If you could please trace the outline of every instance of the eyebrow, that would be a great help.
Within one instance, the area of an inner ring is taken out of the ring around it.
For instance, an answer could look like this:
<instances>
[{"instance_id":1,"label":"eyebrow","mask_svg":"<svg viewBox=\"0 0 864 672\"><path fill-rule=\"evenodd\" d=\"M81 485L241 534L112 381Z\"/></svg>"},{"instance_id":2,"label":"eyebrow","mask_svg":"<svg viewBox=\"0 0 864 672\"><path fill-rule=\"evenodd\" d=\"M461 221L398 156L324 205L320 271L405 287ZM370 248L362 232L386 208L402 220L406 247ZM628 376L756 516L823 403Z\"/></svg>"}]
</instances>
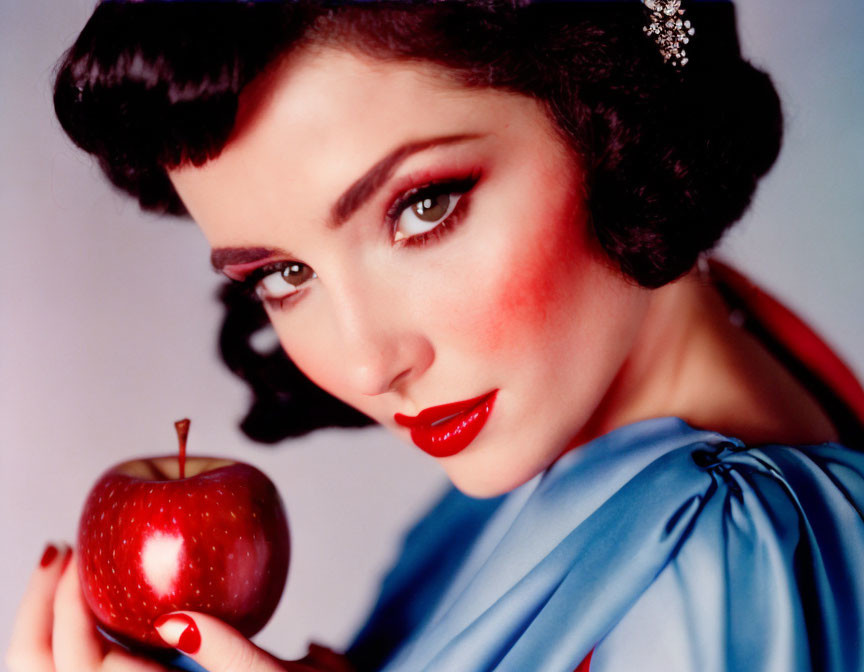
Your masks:
<instances>
[{"instance_id":1,"label":"eyebrow","mask_svg":"<svg viewBox=\"0 0 864 672\"><path fill-rule=\"evenodd\" d=\"M396 168L409 156L424 150L443 145L459 143L484 137L477 134L463 134L435 138L404 144L391 152L373 166L361 177L350 186L339 198L332 209L329 224L330 228L338 228L355 212L365 203L389 180Z\"/></svg>"},{"instance_id":2,"label":"eyebrow","mask_svg":"<svg viewBox=\"0 0 864 672\"><path fill-rule=\"evenodd\" d=\"M463 134L459 135L444 136L404 144L392 151L373 166L349 187L337 200L331 210L327 227L335 229L340 227L388 181L398 166L411 155L437 146L455 144L485 137L480 134ZM227 266L251 263L286 252L274 248L252 247L229 247L214 249L211 254L211 263L214 269L220 271Z\"/></svg>"},{"instance_id":3,"label":"eyebrow","mask_svg":"<svg viewBox=\"0 0 864 672\"><path fill-rule=\"evenodd\" d=\"M217 271L221 271L227 266L231 266L247 264L259 261L277 255L281 251L274 248L252 247L228 247L226 248L216 248L212 250L210 258L212 267Z\"/></svg>"}]
</instances>

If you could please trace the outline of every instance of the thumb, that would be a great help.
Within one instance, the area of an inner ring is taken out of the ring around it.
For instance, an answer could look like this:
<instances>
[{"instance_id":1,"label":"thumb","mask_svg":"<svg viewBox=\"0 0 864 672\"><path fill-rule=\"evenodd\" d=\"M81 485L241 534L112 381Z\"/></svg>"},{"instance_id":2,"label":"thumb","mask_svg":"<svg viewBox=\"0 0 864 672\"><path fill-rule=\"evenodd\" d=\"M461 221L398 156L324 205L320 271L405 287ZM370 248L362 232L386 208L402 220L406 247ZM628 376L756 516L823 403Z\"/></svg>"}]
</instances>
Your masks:
<instances>
[{"instance_id":1,"label":"thumb","mask_svg":"<svg viewBox=\"0 0 864 672\"><path fill-rule=\"evenodd\" d=\"M286 672L283 663L252 643L234 628L213 617L195 612L175 612L159 617L154 623L154 628L165 643L177 649L211 672Z\"/></svg>"}]
</instances>

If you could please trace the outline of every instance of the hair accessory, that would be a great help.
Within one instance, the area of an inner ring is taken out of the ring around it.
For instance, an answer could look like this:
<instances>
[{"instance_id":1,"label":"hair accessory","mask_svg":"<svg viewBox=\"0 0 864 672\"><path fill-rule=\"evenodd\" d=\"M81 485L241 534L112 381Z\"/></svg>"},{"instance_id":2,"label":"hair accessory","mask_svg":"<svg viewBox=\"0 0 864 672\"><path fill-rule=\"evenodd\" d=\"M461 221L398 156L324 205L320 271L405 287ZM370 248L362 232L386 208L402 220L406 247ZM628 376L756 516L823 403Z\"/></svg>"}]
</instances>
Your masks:
<instances>
[{"instance_id":1,"label":"hair accessory","mask_svg":"<svg viewBox=\"0 0 864 672\"><path fill-rule=\"evenodd\" d=\"M685 66L689 61L684 47L695 33L690 21L683 18L685 11L681 8L682 0L639 0L650 12L650 23L643 27L643 32L654 39L665 62L677 67ZM295 0L97 0L101 3L133 4L148 3L158 4L163 3L216 2L227 4L244 4L290 2ZM377 3L395 5L417 5L441 2L443 0L324 0L323 5L373 5ZM511 0L517 7L537 3L547 2L551 0ZM702 0L707 4L729 4L732 0ZM634 0L604 0L615 2L634 2ZM569 0L577 3L583 0Z\"/></svg>"},{"instance_id":2,"label":"hair accessory","mask_svg":"<svg viewBox=\"0 0 864 672\"><path fill-rule=\"evenodd\" d=\"M681 0L642 0L643 5L651 12L649 24L642 29L646 34L652 37L658 46L665 62L670 62L673 66L678 67L686 65L689 60L683 46L689 43L690 37L696 33L689 20L683 19L684 11L681 7Z\"/></svg>"}]
</instances>

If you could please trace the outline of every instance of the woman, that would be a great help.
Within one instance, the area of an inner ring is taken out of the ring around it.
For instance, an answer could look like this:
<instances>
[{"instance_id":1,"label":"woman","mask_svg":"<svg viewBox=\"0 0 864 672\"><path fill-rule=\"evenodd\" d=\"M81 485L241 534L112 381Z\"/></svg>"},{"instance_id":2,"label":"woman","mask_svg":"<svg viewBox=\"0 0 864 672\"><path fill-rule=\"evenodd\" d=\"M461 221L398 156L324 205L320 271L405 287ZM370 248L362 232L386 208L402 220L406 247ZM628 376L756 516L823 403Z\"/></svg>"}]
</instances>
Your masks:
<instances>
[{"instance_id":1,"label":"woman","mask_svg":"<svg viewBox=\"0 0 864 672\"><path fill-rule=\"evenodd\" d=\"M291 362L244 347L256 320L247 303L229 291L223 343L228 364L251 382L259 397L245 425L249 434L270 440L327 424L383 423L440 461L456 488L416 526L369 622L344 659L319 649L287 669L565 669L859 669L864 592L856 575L861 556L862 460L837 442L860 446L859 388L818 340L803 362L797 346L812 335L729 271L696 263L745 210L759 177L771 167L779 147L781 114L770 80L739 58L729 4L694 3L689 14L700 31L686 62L669 43L688 34L655 30L637 2L599 6L460 3L400 10L359 8L101 5L59 72L55 100L61 122L78 144L99 156L109 177L148 208L192 215L212 245L214 266L258 296ZM30 647L41 665L134 668L145 664L113 649L106 657L74 598L74 571L60 581L52 646ZM159 634L209 669L277 669L276 661L205 615L170 618ZM800 329L791 344L773 327L779 319ZM44 585L60 580L61 562L55 558ZM738 316L749 314L755 333L740 329ZM328 413L308 418L308 402Z\"/></svg>"}]
</instances>

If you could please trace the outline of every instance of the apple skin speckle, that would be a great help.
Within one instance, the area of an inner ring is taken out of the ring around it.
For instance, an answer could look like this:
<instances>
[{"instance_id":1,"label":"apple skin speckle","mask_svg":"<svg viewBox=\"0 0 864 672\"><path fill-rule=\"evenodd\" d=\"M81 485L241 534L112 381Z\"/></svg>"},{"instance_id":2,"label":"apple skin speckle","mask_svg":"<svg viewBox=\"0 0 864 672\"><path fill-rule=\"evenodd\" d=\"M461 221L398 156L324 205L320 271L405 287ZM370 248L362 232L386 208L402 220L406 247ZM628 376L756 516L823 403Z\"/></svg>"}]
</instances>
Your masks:
<instances>
[{"instance_id":1,"label":"apple skin speckle","mask_svg":"<svg viewBox=\"0 0 864 672\"><path fill-rule=\"evenodd\" d=\"M247 464L235 463L176 480L145 480L117 470L120 464L104 473L91 490L81 516L77 541L79 575L84 599L101 625L120 641L160 648L168 648L151 627L158 616L170 611L186 609L208 613L230 624L248 638L260 630L273 614L283 592L289 563L290 543L287 520L280 496L272 482L259 470ZM150 541L147 563L141 555ZM170 543L154 543L160 540L178 540ZM140 460L145 464L161 457ZM176 503L183 500L182 510Z\"/></svg>"}]
</instances>

